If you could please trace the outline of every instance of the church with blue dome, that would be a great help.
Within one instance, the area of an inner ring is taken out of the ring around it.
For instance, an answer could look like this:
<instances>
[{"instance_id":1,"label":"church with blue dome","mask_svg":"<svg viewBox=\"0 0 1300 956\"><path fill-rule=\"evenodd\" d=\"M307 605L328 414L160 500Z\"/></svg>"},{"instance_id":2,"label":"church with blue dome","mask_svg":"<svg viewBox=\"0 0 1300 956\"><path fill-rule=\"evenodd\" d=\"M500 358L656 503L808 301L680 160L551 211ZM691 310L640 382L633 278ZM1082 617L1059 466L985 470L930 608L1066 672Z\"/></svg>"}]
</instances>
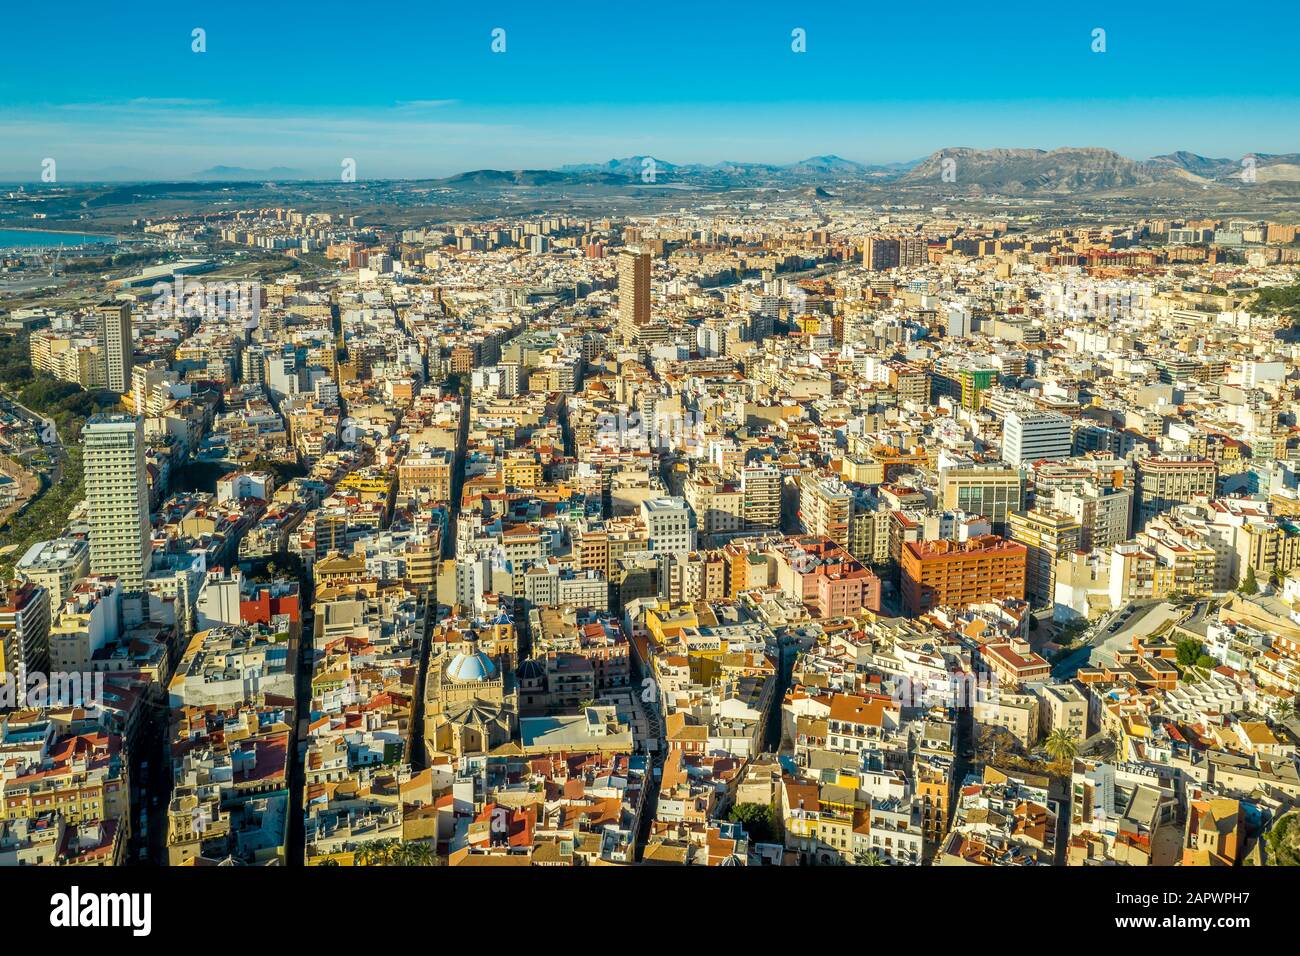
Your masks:
<instances>
[{"instance_id":1,"label":"church with blue dome","mask_svg":"<svg viewBox=\"0 0 1300 956\"><path fill-rule=\"evenodd\" d=\"M449 680L457 684L488 681L496 674L496 666L490 657L479 649L469 653L457 653L447 667L446 675Z\"/></svg>"},{"instance_id":2,"label":"church with blue dome","mask_svg":"<svg viewBox=\"0 0 1300 956\"><path fill-rule=\"evenodd\" d=\"M512 623L505 615L494 620L469 622L459 618L443 622L434 629L425 698L425 744L431 758L442 756L458 757L487 753L512 741L516 734L518 719L518 694L515 670L519 642Z\"/></svg>"}]
</instances>

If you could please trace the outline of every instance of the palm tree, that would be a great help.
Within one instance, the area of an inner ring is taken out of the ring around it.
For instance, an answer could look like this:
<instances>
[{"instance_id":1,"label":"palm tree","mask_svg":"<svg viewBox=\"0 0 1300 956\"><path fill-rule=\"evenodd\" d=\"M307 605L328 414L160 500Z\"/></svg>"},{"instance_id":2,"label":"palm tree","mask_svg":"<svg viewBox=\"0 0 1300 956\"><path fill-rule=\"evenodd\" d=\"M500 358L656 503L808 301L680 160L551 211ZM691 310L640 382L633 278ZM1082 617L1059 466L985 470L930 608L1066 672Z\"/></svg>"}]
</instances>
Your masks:
<instances>
[{"instance_id":1,"label":"palm tree","mask_svg":"<svg viewBox=\"0 0 1300 956\"><path fill-rule=\"evenodd\" d=\"M376 840L365 843L355 852L354 857L356 865L373 866L380 866L401 865L395 862L399 845L397 840Z\"/></svg>"},{"instance_id":2,"label":"palm tree","mask_svg":"<svg viewBox=\"0 0 1300 956\"><path fill-rule=\"evenodd\" d=\"M359 866L437 866L437 858L428 842L405 842L393 839L370 841L361 845L354 853L355 864Z\"/></svg>"},{"instance_id":3,"label":"palm tree","mask_svg":"<svg viewBox=\"0 0 1300 956\"><path fill-rule=\"evenodd\" d=\"M1276 702L1271 709L1271 714L1276 722L1284 722L1290 719L1295 713L1295 708L1294 699L1290 698L1283 698Z\"/></svg>"},{"instance_id":4,"label":"palm tree","mask_svg":"<svg viewBox=\"0 0 1300 956\"><path fill-rule=\"evenodd\" d=\"M1072 760L1078 753L1078 741L1077 734L1069 731L1062 727L1052 731L1047 738L1044 745L1046 752L1056 761Z\"/></svg>"},{"instance_id":5,"label":"palm tree","mask_svg":"<svg viewBox=\"0 0 1300 956\"><path fill-rule=\"evenodd\" d=\"M405 866L409 865L407 861L408 857L408 845L400 842L391 847L388 851L386 865L393 866Z\"/></svg>"},{"instance_id":6,"label":"palm tree","mask_svg":"<svg viewBox=\"0 0 1300 956\"><path fill-rule=\"evenodd\" d=\"M871 867L882 867L888 865L882 857L874 848L866 854L856 859L857 865Z\"/></svg>"},{"instance_id":7,"label":"palm tree","mask_svg":"<svg viewBox=\"0 0 1300 956\"><path fill-rule=\"evenodd\" d=\"M354 866L367 866L378 865L377 858L377 848L374 843L365 843L354 851Z\"/></svg>"},{"instance_id":8,"label":"palm tree","mask_svg":"<svg viewBox=\"0 0 1300 956\"><path fill-rule=\"evenodd\" d=\"M400 866L434 866L436 859L435 855L427 842L402 843L398 852Z\"/></svg>"}]
</instances>

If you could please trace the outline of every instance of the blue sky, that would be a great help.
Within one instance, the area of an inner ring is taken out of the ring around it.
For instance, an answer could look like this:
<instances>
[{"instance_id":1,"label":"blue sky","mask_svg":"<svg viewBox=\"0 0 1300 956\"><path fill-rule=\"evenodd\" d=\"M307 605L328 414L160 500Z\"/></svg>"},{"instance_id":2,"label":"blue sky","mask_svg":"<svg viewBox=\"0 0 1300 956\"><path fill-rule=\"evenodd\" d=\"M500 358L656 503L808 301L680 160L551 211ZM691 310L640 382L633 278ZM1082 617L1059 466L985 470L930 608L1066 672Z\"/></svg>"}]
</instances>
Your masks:
<instances>
[{"instance_id":1,"label":"blue sky","mask_svg":"<svg viewBox=\"0 0 1300 956\"><path fill-rule=\"evenodd\" d=\"M946 146L1106 146L1138 159L1177 149L1235 158L1248 152L1300 152L1300 80L1293 63L1300 41L1300 8L1290 3L1229 5L1191 0L1180 5L1024 3L903 4L726 2L406 3L132 2L9 5L0 34L0 175L39 170L43 157L56 158L63 181L116 170L153 176L185 176L213 166L286 167L332 177L344 157L356 158L359 177L444 175L472 168L547 167L649 153L673 162L790 161L827 152L866 162L909 161ZM206 29L207 53L191 52L191 30ZM792 29L806 30L807 53L791 52ZM1106 53L1091 52L1093 28L1106 30ZM506 53L493 54L491 31L506 30Z\"/></svg>"}]
</instances>

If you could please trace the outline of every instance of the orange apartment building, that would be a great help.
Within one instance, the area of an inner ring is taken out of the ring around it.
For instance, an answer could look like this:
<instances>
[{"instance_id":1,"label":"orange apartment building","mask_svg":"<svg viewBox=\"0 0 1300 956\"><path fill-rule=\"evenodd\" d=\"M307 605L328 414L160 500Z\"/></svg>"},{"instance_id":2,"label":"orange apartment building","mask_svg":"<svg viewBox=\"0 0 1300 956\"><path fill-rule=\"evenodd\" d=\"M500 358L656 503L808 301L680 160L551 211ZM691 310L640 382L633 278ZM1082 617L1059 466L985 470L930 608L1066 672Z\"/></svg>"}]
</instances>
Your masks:
<instances>
[{"instance_id":1,"label":"orange apartment building","mask_svg":"<svg viewBox=\"0 0 1300 956\"><path fill-rule=\"evenodd\" d=\"M1002 598L1024 599L1028 549L1022 544L992 534L976 536L964 542L940 540L903 543L900 553L903 604L906 612L912 615L923 614L939 606L979 603Z\"/></svg>"}]
</instances>

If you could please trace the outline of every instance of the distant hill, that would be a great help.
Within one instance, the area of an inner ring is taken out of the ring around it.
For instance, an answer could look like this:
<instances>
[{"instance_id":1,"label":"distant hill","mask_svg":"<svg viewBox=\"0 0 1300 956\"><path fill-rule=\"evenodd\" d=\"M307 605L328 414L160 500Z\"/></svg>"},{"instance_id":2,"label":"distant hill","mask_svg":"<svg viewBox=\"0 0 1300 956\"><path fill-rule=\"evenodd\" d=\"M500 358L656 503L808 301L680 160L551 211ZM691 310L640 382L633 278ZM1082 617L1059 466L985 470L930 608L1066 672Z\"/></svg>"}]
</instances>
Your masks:
<instances>
[{"instance_id":1,"label":"distant hill","mask_svg":"<svg viewBox=\"0 0 1300 956\"><path fill-rule=\"evenodd\" d=\"M678 164L650 155L634 155L598 163L568 164L549 171L532 170L509 173L497 170L475 170L438 181L446 184L475 186L504 185L603 184L696 186L710 189L767 186L795 186L823 182L888 180L915 164L907 163L872 166L833 155L822 155L787 164L723 161L712 164Z\"/></svg>"},{"instance_id":2,"label":"distant hill","mask_svg":"<svg viewBox=\"0 0 1300 956\"><path fill-rule=\"evenodd\" d=\"M1209 158L1186 151L1178 151L1173 153L1153 157L1150 161L1152 165L1169 167L1184 170L1195 175L1212 178L1230 167L1239 170L1240 166L1234 160L1218 158Z\"/></svg>"},{"instance_id":3,"label":"distant hill","mask_svg":"<svg viewBox=\"0 0 1300 956\"><path fill-rule=\"evenodd\" d=\"M594 196L611 190L643 192L669 190L720 192L732 189L807 190L809 195L851 197L894 185L905 193L967 193L1052 197L1102 195L1167 198L1197 196L1227 200L1233 191L1252 186L1262 195L1281 198L1300 194L1300 154L1254 154L1254 180L1243 179L1242 158L1209 157L1185 150L1134 160L1106 148L1088 147L980 149L954 146L938 150L922 159L873 165L832 154L820 154L785 164L733 161L682 164L643 154L547 169L475 169L440 178L414 180L470 194L475 202L494 191L550 191L588 188ZM283 167L251 168L235 165L215 165L171 182L196 183L338 182L338 171ZM92 182L153 182L150 178L122 167L69 178ZM37 176L14 173L10 181L31 183ZM952 180L945 179L946 159L954 162Z\"/></svg>"},{"instance_id":4,"label":"distant hill","mask_svg":"<svg viewBox=\"0 0 1300 956\"><path fill-rule=\"evenodd\" d=\"M453 186L547 186L583 182L599 182L606 181L624 183L631 177L624 175L615 175L604 172L576 173L557 170L505 170L483 169L462 173L436 181L442 184Z\"/></svg>"},{"instance_id":5,"label":"distant hill","mask_svg":"<svg viewBox=\"0 0 1300 956\"><path fill-rule=\"evenodd\" d=\"M1093 147L1066 147L1047 151L1039 149L1001 149L979 150L961 146L937 151L901 176L900 183L911 184L944 183L945 160L953 160L953 186L976 186L1011 195L1031 193L1075 193L1105 191L1152 184L1173 175L1157 166L1132 160L1110 150Z\"/></svg>"},{"instance_id":6,"label":"distant hill","mask_svg":"<svg viewBox=\"0 0 1300 956\"><path fill-rule=\"evenodd\" d=\"M834 155L823 155L809 158L783 167L787 172L794 174L823 175L832 175L840 177L862 175L868 172L870 168L864 164Z\"/></svg>"},{"instance_id":7,"label":"distant hill","mask_svg":"<svg viewBox=\"0 0 1300 956\"><path fill-rule=\"evenodd\" d=\"M235 166L217 165L193 174L187 178L202 181L229 181L304 180L324 177L310 175L300 169L281 167L274 167L263 169L253 169Z\"/></svg>"},{"instance_id":8,"label":"distant hill","mask_svg":"<svg viewBox=\"0 0 1300 956\"><path fill-rule=\"evenodd\" d=\"M620 159L612 159L602 164L581 164L561 166L557 171L563 173L573 175L606 174L628 178L640 177L646 168L645 164L648 159L652 161L657 174L671 175L680 168L675 165L652 156L633 156Z\"/></svg>"}]
</instances>

